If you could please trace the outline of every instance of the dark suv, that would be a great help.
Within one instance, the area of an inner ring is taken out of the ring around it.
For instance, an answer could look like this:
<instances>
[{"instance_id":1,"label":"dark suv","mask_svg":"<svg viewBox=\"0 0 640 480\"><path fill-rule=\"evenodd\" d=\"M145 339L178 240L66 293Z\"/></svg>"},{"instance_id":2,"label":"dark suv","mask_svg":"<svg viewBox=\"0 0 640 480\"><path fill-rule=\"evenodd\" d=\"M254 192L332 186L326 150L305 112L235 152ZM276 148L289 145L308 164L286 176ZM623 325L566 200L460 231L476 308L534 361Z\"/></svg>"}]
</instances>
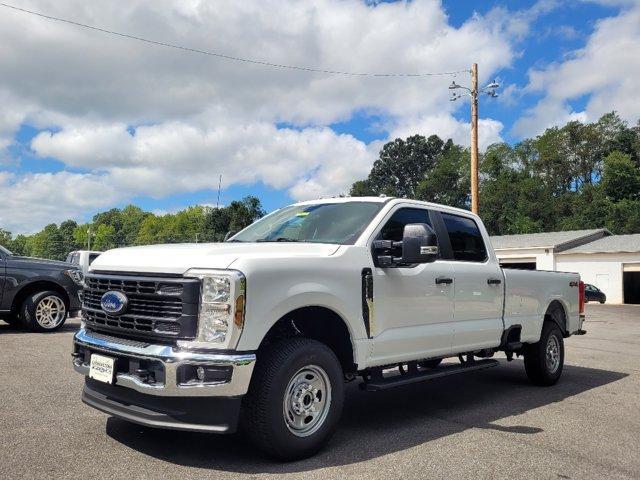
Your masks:
<instances>
[{"instance_id":1,"label":"dark suv","mask_svg":"<svg viewBox=\"0 0 640 480\"><path fill-rule=\"evenodd\" d=\"M53 331L61 327L69 314L75 314L80 308L79 294L83 284L83 277L81 271L72 265L64 262L16 256L0 245L0 318L12 325L23 326L32 331Z\"/></svg>"},{"instance_id":2,"label":"dark suv","mask_svg":"<svg viewBox=\"0 0 640 480\"><path fill-rule=\"evenodd\" d=\"M595 286L590 284L585 284L585 302L593 301L597 301L601 304L604 304L606 301L606 296L604 292L603 292Z\"/></svg>"}]
</instances>

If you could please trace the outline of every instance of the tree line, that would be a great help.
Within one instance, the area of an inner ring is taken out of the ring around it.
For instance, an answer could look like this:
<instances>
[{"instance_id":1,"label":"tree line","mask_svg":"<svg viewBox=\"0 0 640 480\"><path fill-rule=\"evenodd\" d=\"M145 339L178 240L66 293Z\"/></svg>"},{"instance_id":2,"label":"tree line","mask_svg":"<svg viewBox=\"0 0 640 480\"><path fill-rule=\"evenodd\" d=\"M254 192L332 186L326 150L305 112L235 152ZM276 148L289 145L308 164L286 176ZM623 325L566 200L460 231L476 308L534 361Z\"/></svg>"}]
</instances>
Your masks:
<instances>
[{"instance_id":1,"label":"tree line","mask_svg":"<svg viewBox=\"0 0 640 480\"><path fill-rule=\"evenodd\" d=\"M73 220L67 220L58 225L51 223L35 234L12 236L10 232L0 228L0 243L15 254L63 260L69 252L89 247L93 250L103 251L113 248L127 246L166 243L201 242L221 242L229 231L239 231L265 214L259 199L249 196L239 201L233 201L227 207L215 208L204 206L193 206L172 214L158 215L145 211L134 205L129 205L121 209L115 208L96 214L90 223L79 224Z\"/></svg>"},{"instance_id":2,"label":"tree line","mask_svg":"<svg viewBox=\"0 0 640 480\"><path fill-rule=\"evenodd\" d=\"M640 233L640 121L632 128L613 111L592 123L572 121L561 127L548 128L540 135L515 144L499 143L489 146L480 159L479 213L491 235L526 233L606 227L616 234ZM427 137L415 135L406 139L397 139L384 145L367 178L354 183L350 192L351 196L384 195L424 200L470 209L470 150L434 135Z\"/></svg>"},{"instance_id":3,"label":"tree line","mask_svg":"<svg viewBox=\"0 0 640 480\"><path fill-rule=\"evenodd\" d=\"M617 234L640 233L640 121L631 128L613 111L592 123L572 121L561 127L549 128L540 135L515 144L499 143L489 146L480 159L480 214L491 235L568 230L605 227ZM204 206L193 206L173 214L156 215L132 205L96 214L90 223L80 224L72 220L48 225L34 235L13 235L0 227L0 244L17 254L63 260L70 251L86 248L90 239L91 249L102 250L123 246L165 243L222 241L228 231L238 231L264 215L260 200L250 196L218 209ZM470 209L470 149L435 136L414 135L405 139L396 139L384 145L367 178L354 182L349 193L353 196L382 195L418 199Z\"/></svg>"}]
</instances>

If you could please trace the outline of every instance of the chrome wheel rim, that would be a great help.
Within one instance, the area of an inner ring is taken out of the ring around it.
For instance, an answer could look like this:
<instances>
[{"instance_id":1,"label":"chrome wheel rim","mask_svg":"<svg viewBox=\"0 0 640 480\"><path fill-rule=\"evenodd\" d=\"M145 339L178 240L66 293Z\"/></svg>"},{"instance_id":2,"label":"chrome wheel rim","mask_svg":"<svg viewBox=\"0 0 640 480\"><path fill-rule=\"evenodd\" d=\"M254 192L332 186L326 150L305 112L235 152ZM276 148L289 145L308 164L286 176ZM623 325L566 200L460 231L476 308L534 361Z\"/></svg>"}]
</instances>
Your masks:
<instances>
[{"instance_id":1,"label":"chrome wheel rim","mask_svg":"<svg viewBox=\"0 0 640 480\"><path fill-rule=\"evenodd\" d=\"M66 307L62 299L53 295L51 295L44 298L36 305L35 318L38 325L45 329L52 329L58 326L66 318Z\"/></svg>"},{"instance_id":2,"label":"chrome wheel rim","mask_svg":"<svg viewBox=\"0 0 640 480\"><path fill-rule=\"evenodd\" d=\"M555 335L551 335L548 339L546 347L546 365L549 372L553 374L557 371L560 365L560 344L558 339Z\"/></svg>"},{"instance_id":3,"label":"chrome wheel rim","mask_svg":"<svg viewBox=\"0 0 640 480\"><path fill-rule=\"evenodd\" d=\"M284 394L283 409L285 423L289 431L300 437L305 437L311 435L320 429L327 417L331 403L331 385L328 375L321 367L314 365L308 365L299 370L291 379Z\"/></svg>"}]
</instances>

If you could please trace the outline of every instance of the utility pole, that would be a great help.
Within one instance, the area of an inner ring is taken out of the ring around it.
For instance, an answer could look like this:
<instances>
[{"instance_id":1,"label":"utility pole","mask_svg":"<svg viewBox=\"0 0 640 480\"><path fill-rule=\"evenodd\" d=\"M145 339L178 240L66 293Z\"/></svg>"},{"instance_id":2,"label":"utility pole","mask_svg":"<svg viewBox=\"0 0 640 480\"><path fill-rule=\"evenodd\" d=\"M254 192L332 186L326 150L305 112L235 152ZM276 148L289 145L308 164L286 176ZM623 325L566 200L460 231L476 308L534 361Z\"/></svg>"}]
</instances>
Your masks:
<instances>
[{"instance_id":1,"label":"utility pole","mask_svg":"<svg viewBox=\"0 0 640 480\"><path fill-rule=\"evenodd\" d=\"M90 246L91 228L92 227L88 227L87 234L87 250L91 250Z\"/></svg>"},{"instance_id":2,"label":"utility pole","mask_svg":"<svg viewBox=\"0 0 640 480\"><path fill-rule=\"evenodd\" d=\"M478 214L479 202L478 179L479 179L478 168L478 64L474 63L471 70L471 75L472 79L471 84L471 167L471 207L473 213Z\"/></svg>"},{"instance_id":3,"label":"utility pole","mask_svg":"<svg viewBox=\"0 0 640 480\"><path fill-rule=\"evenodd\" d=\"M478 131L478 97L480 93L484 93L494 98L498 96L494 89L499 88L499 84L495 81L484 87L479 90L478 83L478 66L475 62L470 70L471 76L471 88L466 87L456 84L454 80L449 87L450 90L459 89L466 89L471 99L471 202L471 209L473 213L478 214L479 206L479 190ZM455 101L464 95L454 92L450 101Z\"/></svg>"}]
</instances>

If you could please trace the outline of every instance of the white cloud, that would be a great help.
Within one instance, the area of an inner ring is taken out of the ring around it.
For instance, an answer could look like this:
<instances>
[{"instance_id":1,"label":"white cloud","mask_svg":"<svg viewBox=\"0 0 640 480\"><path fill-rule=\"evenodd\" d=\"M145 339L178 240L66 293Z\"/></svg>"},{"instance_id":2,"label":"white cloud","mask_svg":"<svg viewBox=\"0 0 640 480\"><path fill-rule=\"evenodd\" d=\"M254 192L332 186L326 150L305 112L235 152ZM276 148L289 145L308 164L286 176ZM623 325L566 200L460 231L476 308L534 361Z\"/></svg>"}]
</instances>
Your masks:
<instances>
[{"instance_id":1,"label":"white cloud","mask_svg":"<svg viewBox=\"0 0 640 480\"><path fill-rule=\"evenodd\" d=\"M22 122L44 129L30 145L37 155L56 158L65 164L65 171L51 174L14 176L0 185L2 196L17 196L3 206L0 221L16 231L32 230L50 222L79 215L142 195L158 197L216 187L218 175L223 173L226 185L262 183L286 191L295 199L344 193L355 179L365 177L381 143L365 144L349 135L338 135L326 126L363 111L376 113L392 126L392 136L402 133L437 133L467 144L468 127L451 116L457 106L447 101L450 77L398 78L345 77L262 67L137 42L3 9L0 28L0 46L0 148L9 144ZM53 2L33 0L20 3L26 8L156 40L270 62L357 72L435 72L467 69L472 60L481 63L481 82L488 81L497 70L510 65L514 57L513 41L525 34L532 19L554 3L544 0L525 12L496 11L484 17L476 14L458 28L451 26L439 0L424 0L372 5L356 0L225 2L162 0L151 2L141 0L89 3L79 0ZM481 146L498 139L503 125L488 118L482 121ZM55 183L89 194L82 198L68 192L56 194ZM294 128L275 128L282 121Z\"/></svg>"},{"instance_id":2,"label":"white cloud","mask_svg":"<svg viewBox=\"0 0 640 480\"><path fill-rule=\"evenodd\" d=\"M390 138L404 138L410 135L419 134L425 135L436 134L445 139L450 138L456 143L467 146L470 144L470 123L457 120L449 115L430 115L412 119L405 119L391 130ZM500 135L504 125L498 121L490 119L480 119L478 130L478 142L480 150L485 150L489 144L503 141Z\"/></svg>"},{"instance_id":3,"label":"white cloud","mask_svg":"<svg viewBox=\"0 0 640 480\"><path fill-rule=\"evenodd\" d=\"M113 187L99 177L91 174L76 174L67 172L28 174L19 177L0 171L0 196L2 203L0 210L0 224L14 233L31 232L49 223L57 223L84 212L113 205L118 199Z\"/></svg>"},{"instance_id":4,"label":"white cloud","mask_svg":"<svg viewBox=\"0 0 640 480\"><path fill-rule=\"evenodd\" d=\"M553 64L544 69L530 71L527 92L532 93L543 92L543 98L523 117L514 125L514 133L521 136L535 135L549 126L575 119L586 121L593 121L603 114L615 109L624 118L635 122L640 112L640 97L637 93L637 79L640 75L640 5L636 4L634 8L623 10L619 15L599 21L593 33L589 38L585 47L575 52L564 61ZM580 111L574 111L569 102L587 97L586 107Z\"/></svg>"}]
</instances>

